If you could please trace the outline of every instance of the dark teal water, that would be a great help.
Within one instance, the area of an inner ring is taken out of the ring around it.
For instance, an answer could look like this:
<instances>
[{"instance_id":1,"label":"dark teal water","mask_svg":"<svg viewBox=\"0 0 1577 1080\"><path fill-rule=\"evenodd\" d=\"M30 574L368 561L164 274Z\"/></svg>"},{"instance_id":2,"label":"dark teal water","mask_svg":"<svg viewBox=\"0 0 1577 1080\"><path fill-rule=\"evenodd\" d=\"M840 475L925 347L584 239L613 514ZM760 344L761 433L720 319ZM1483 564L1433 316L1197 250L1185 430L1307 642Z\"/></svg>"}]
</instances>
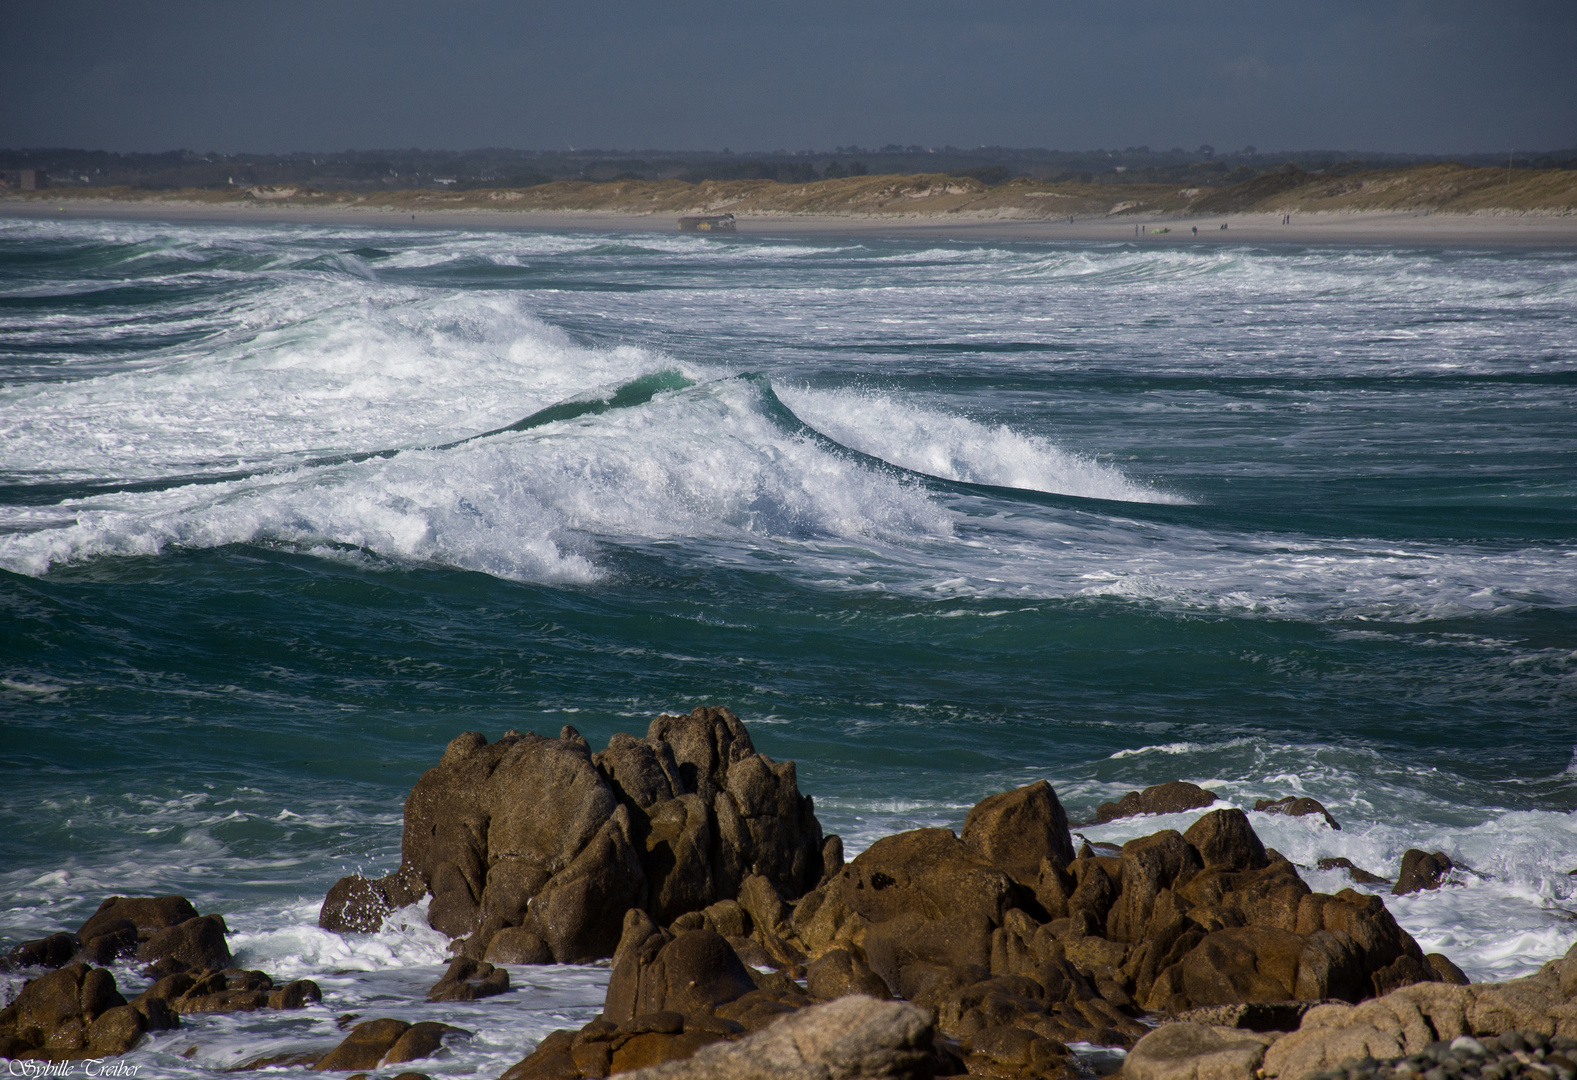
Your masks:
<instances>
[{"instance_id":1,"label":"dark teal water","mask_svg":"<svg viewBox=\"0 0 1577 1080\"><path fill-rule=\"evenodd\" d=\"M1577 861L1577 253L1557 251L996 244L0 222L0 920L10 941L83 918L106 892L182 891L225 913L269 969L436 963L427 939L341 951L310 927L318 898L346 868L392 865L403 793L456 732L576 726L595 742L697 703L731 705L766 753L794 760L825 824L858 847L897 827L957 822L983 794L1048 778L1077 817L1130 788L1178 777L1206 784L1229 802L1307 792L1329 805L1344 831L1256 815L1256 827L1297 862L1337 853L1384 872L1412 845L1443 849L1478 872L1444 893L1390 903L1412 932L1481 977L1527 970L1577 939L1570 870Z\"/></svg>"}]
</instances>

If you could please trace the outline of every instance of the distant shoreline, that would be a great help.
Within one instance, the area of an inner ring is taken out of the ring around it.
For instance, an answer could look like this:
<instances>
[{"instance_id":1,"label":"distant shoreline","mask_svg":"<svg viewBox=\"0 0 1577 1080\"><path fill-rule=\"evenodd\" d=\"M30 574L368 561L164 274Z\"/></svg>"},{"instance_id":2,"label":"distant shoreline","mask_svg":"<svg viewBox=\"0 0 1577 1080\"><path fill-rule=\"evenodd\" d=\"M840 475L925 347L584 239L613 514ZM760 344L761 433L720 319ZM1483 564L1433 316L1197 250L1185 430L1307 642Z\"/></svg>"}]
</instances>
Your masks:
<instances>
[{"instance_id":1,"label":"distant shoreline","mask_svg":"<svg viewBox=\"0 0 1577 1080\"><path fill-rule=\"evenodd\" d=\"M1513 214L1469 214L1372 211L1293 214L1286 225L1280 214L1167 215L1028 220L949 213L878 214L866 213L832 214L740 213L737 235L760 237L919 237L958 241L1013 241L1134 242L1158 246L1232 243L1366 244L1577 247L1577 215ZM16 219L160 221L175 224L295 224L343 227L602 232L677 234L677 214L561 210L449 209L396 209L385 207L224 202L207 204L154 195L141 199L96 199L63 190L24 197L0 196L0 217Z\"/></svg>"}]
</instances>

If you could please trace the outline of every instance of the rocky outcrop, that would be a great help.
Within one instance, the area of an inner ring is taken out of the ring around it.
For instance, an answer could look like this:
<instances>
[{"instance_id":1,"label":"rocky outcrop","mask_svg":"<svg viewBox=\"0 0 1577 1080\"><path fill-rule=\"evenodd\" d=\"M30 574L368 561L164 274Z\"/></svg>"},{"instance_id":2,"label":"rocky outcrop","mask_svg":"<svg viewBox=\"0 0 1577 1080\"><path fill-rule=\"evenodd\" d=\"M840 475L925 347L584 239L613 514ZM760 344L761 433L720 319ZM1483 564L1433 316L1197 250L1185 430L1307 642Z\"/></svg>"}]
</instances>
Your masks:
<instances>
[{"instance_id":1,"label":"rocky outcrop","mask_svg":"<svg viewBox=\"0 0 1577 1080\"><path fill-rule=\"evenodd\" d=\"M1369 872L1357 866L1345 857L1322 857L1317 862L1317 868L1321 870L1343 869L1347 871L1349 879L1359 884L1392 884L1389 880Z\"/></svg>"},{"instance_id":2,"label":"rocky outcrop","mask_svg":"<svg viewBox=\"0 0 1577 1080\"><path fill-rule=\"evenodd\" d=\"M227 931L222 915L201 916L185 897L170 895L154 897L108 897L75 933L62 932L16 946L7 955L2 966L7 968L30 967L57 967L74 962L105 965L129 956L148 963L167 959L198 970L227 967L233 962L225 938Z\"/></svg>"},{"instance_id":3,"label":"rocky outcrop","mask_svg":"<svg viewBox=\"0 0 1577 1080\"><path fill-rule=\"evenodd\" d=\"M1141 791L1131 791L1115 802L1104 802L1098 806L1094 823L1103 823L1131 816L1180 813L1212 806L1216 800L1214 794L1196 785L1181 781L1172 781L1149 787Z\"/></svg>"},{"instance_id":4,"label":"rocky outcrop","mask_svg":"<svg viewBox=\"0 0 1577 1080\"><path fill-rule=\"evenodd\" d=\"M793 922L800 943L812 958L837 949L860 952L893 994L935 1008L943 1032L960 1040L1005 1021L1062 1041L1124 1042L1143 1032L1134 1019L1143 1011L1177 1013L1200 1006L1338 999L1355 1002L1409 983L1447 979L1375 898L1346 889L1334 896L1313 893L1288 861L1264 848L1241 810L1206 813L1184 833L1168 830L1128 842L1117 855L1067 858L1071 845L1051 814L1021 816L1045 823L1034 830L1015 826L1019 845L1037 845L1044 854L1032 878L1018 850L995 864L977 857L988 848L963 842L947 830L920 830L882 839L796 906ZM1037 786L987 800L1040 804L1047 795Z\"/></svg>"},{"instance_id":5,"label":"rocky outcrop","mask_svg":"<svg viewBox=\"0 0 1577 1080\"><path fill-rule=\"evenodd\" d=\"M946 829L922 829L883 838L797 901L788 904L763 877L746 878L737 898L682 915L665 928L641 907L625 913L602 1017L580 1032L559 1032L511 1072L510 1078L591 1076L690 1056L702 1045L762 1029L819 1002L853 996L903 999L928 1011L941 1035L954 1041L959 1067L996 1076L1047 1076L1071 1067L1067 1042L1127 1045L1147 1032L1139 1017L1219 1007L1213 1026L1232 1025L1233 1037L1201 1036L1222 1062L1262 1056L1269 1039L1242 1035L1241 1027L1289 1028L1325 1000L1357 1002L1409 983L1436 984L1461 978L1444 957L1426 957L1375 897L1346 890L1334 896L1314 893L1285 859L1264 847L1242 810L1206 812L1184 832L1167 830L1132 840L1109 855L1074 854L1065 814L1049 785L1038 783L986 799L969 813L961 837Z\"/></svg>"},{"instance_id":6,"label":"rocky outcrop","mask_svg":"<svg viewBox=\"0 0 1577 1080\"><path fill-rule=\"evenodd\" d=\"M850 997L801 1011L748 1038L704 1048L687 1060L634 1072L631 1080L860 1080L866 1078L890 1080L927 1080L938 1073L933 1032L923 1011L902 1003Z\"/></svg>"},{"instance_id":7,"label":"rocky outcrop","mask_svg":"<svg viewBox=\"0 0 1577 1080\"><path fill-rule=\"evenodd\" d=\"M0 1012L0 1058L64 1061L119 1055L131 1050L147 1031L175 1027L179 1022L168 1010L136 1008L119 993L111 971L76 962L25 983L14 1002Z\"/></svg>"},{"instance_id":8,"label":"rocky outcrop","mask_svg":"<svg viewBox=\"0 0 1577 1080\"><path fill-rule=\"evenodd\" d=\"M314 981L303 979L276 985L273 979L262 971L230 968L221 970L174 971L164 975L130 1003L152 1016L154 1010L165 1009L177 1014L249 1012L264 1009L298 1009L321 1001L321 990Z\"/></svg>"},{"instance_id":9,"label":"rocky outcrop","mask_svg":"<svg viewBox=\"0 0 1577 1080\"><path fill-rule=\"evenodd\" d=\"M384 1018L358 1023L340 1044L312 1064L315 1071L337 1071L370 1070L421 1059L432 1055L443 1046L446 1039L468 1037L470 1033L449 1025L428 1021L413 1024L398 1019Z\"/></svg>"},{"instance_id":10,"label":"rocky outcrop","mask_svg":"<svg viewBox=\"0 0 1577 1080\"><path fill-rule=\"evenodd\" d=\"M1356 1077L1481 1075L1507 1078L1536 1063L1530 1074L1551 1080L1574 1059L1566 1055L1577 1046L1577 949L1576 945L1562 959L1548 963L1537 975L1502 984L1417 983L1359 1004L1326 1003L1309 1010L1294 1032L1257 1035L1237 1029L1186 1022L1167 1025L1138 1041L1126 1059L1122 1074L1130 1080L1236 1080Z\"/></svg>"},{"instance_id":11,"label":"rocky outcrop","mask_svg":"<svg viewBox=\"0 0 1577 1080\"><path fill-rule=\"evenodd\" d=\"M429 990L428 1000L432 1002L443 1001L470 1001L497 995L508 991L510 984L508 972L489 963L476 961L467 957L459 957L452 962L443 977Z\"/></svg>"},{"instance_id":12,"label":"rocky outcrop","mask_svg":"<svg viewBox=\"0 0 1577 1080\"><path fill-rule=\"evenodd\" d=\"M1454 866L1451 859L1442 852L1428 853L1418 849L1409 849L1403 854L1395 886L1391 890L1394 895L1404 895L1414 892L1438 889Z\"/></svg>"},{"instance_id":13,"label":"rocky outcrop","mask_svg":"<svg viewBox=\"0 0 1577 1080\"><path fill-rule=\"evenodd\" d=\"M1260 799L1255 801L1255 811L1290 816L1306 816L1319 815L1334 831L1340 831L1341 827L1337 821L1321 803L1310 797L1289 796L1276 800Z\"/></svg>"},{"instance_id":14,"label":"rocky outcrop","mask_svg":"<svg viewBox=\"0 0 1577 1080\"><path fill-rule=\"evenodd\" d=\"M752 1034L731 1040L738 1031L673 1012L646 1014L618 1024L597 1020L578 1033L554 1032L535 1052L504 1074L504 1080L531 1080L535 1078L603 1077L612 1073L626 1074L633 1080L872 1080L923 1080L957 1071L940 1060L932 1026L924 1011L903 1003L853 996L795 1011Z\"/></svg>"},{"instance_id":15,"label":"rocky outcrop","mask_svg":"<svg viewBox=\"0 0 1577 1080\"><path fill-rule=\"evenodd\" d=\"M776 762L756 752L742 723L727 709L713 708L654 720L645 739L618 734L596 755L572 727L555 739L511 732L491 744L474 732L453 739L440 763L420 778L406 802L401 868L383 879L345 878L331 889L320 914L320 926L343 931L375 930L387 912L431 894L428 918L434 928L465 941L463 955L492 962L582 962L610 956L620 940L626 910L640 909L662 926L725 901L740 901L747 881L759 877L781 906L820 882L829 858L841 862L841 848L823 837L810 799L799 794L793 762ZM770 910L773 902L756 897L757 906Z\"/></svg>"}]
</instances>

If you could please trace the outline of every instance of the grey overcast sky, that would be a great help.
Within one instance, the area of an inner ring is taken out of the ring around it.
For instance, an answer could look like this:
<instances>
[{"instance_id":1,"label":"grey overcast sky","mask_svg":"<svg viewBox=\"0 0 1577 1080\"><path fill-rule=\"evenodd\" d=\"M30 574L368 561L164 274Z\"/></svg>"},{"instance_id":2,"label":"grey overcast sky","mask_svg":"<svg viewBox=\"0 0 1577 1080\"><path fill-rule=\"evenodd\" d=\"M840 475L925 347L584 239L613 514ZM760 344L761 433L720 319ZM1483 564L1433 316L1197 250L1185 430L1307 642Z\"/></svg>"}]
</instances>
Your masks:
<instances>
[{"instance_id":1,"label":"grey overcast sky","mask_svg":"<svg viewBox=\"0 0 1577 1080\"><path fill-rule=\"evenodd\" d=\"M267 152L409 147L818 149L850 144L995 145L1085 149L1127 146L1379 150L1440 153L1577 147L1577 0L1198 0L1168 4L1151 0L798 0L542 3L321 0L201 0L0 0L0 146Z\"/></svg>"}]
</instances>

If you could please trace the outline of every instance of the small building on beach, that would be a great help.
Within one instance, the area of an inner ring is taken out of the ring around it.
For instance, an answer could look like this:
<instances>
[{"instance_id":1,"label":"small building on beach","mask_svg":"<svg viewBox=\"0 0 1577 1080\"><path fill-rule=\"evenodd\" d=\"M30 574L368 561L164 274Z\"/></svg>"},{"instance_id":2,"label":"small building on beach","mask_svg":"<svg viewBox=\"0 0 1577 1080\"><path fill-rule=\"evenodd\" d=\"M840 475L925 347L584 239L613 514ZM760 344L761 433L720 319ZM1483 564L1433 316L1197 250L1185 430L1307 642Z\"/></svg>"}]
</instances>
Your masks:
<instances>
[{"instance_id":1,"label":"small building on beach","mask_svg":"<svg viewBox=\"0 0 1577 1080\"><path fill-rule=\"evenodd\" d=\"M730 213L720 215L709 215L687 216L679 218L679 230L697 232L732 232L737 231L735 217Z\"/></svg>"}]
</instances>

